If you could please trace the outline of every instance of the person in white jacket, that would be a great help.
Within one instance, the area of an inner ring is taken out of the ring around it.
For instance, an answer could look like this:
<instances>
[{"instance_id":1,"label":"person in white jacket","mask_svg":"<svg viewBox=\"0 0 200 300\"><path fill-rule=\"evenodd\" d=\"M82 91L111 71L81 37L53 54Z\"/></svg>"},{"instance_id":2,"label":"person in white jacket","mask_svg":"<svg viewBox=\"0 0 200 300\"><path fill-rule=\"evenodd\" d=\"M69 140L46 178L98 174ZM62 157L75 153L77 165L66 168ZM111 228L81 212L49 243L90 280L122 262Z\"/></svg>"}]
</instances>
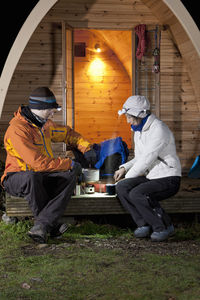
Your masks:
<instances>
[{"instance_id":1,"label":"person in white jacket","mask_svg":"<svg viewBox=\"0 0 200 300\"><path fill-rule=\"evenodd\" d=\"M114 178L116 182L116 192L123 206L128 210L137 226L137 229L134 231L135 237L141 238L151 236L151 241L162 241L167 239L174 231L174 227L169 216L160 205L159 201L166 199L176 194L179 190L181 179L181 165L178 157L176 153L176 148L174 138L172 133L166 124L157 118L154 114L150 112L150 104L147 97L137 95L129 97L123 105L123 109L118 112L119 115L126 114L127 122L131 124L131 128L134 132L134 136L135 154L133 159L122 165L119 168L114 174Z\"/></svg>"}]
</instances>

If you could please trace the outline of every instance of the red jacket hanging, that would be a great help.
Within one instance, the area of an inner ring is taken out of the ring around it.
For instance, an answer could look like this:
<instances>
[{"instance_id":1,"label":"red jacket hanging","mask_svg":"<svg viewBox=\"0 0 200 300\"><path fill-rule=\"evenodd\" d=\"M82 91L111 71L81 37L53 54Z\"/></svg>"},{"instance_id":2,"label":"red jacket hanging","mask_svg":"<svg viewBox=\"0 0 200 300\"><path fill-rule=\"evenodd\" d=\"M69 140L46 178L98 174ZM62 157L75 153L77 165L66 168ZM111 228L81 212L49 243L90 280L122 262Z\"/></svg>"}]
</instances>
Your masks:
<instances>
[{"instance_id":1,"label":"red jacket hanging","mask_svg":"<svg viewBox=\"0 0 200 300\"><path fill-rule=\"evenodd\" d=\"M146 25L144 24L140 24L142 25L139 25L135 27L135 31L138 37L139 41L138 40L138 45L137 49L136 54L137 59L141 60L145 52L146 43L145 36Z\"/></svg>"}]
</instances>

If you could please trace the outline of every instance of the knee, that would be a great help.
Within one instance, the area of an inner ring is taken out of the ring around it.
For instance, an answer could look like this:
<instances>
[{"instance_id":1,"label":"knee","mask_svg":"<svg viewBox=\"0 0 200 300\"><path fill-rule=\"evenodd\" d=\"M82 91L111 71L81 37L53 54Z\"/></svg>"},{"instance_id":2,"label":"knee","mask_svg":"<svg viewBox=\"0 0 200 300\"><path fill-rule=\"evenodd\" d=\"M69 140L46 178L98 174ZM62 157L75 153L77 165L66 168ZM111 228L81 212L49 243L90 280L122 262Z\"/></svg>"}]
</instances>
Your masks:
<instances>
[{"instance_id":1,"label":"knee","mask_svg":"<svg viewBox=\"0 0 200 300\"><path fill-rule=\"evenodd\" d=\"M60 172L60 177L65 180L66 184L66 185L73 184L71 185L76 184L76 181L77 177L75 173L70 171L62 171L64 172Z\"/></svg>"},{"instance_id":2,"label":"knee","mask_svg":"<svg viewBox=\"0 0 200 300\"><path fill-rule=\"evenodd\" d=\"M116 193L119 194L125 191L126 191L126 187L123 181L124 180L120 181L116 184L115 190L116 188Z\"/></svg>"},{"instance_id":3,"label":"knee","mask_svg":"<svg viewBox=\"0 0 200 300\"><path fill-rule=\"evenodd\" d=\"M146 205L147 201L148 203L148 199L147 195L139 191L135 191L133 188L129 193L129 198L130 198L132 203L136 206L138 205L136 204L145 205Z\"/></svg>"}]
</instances>

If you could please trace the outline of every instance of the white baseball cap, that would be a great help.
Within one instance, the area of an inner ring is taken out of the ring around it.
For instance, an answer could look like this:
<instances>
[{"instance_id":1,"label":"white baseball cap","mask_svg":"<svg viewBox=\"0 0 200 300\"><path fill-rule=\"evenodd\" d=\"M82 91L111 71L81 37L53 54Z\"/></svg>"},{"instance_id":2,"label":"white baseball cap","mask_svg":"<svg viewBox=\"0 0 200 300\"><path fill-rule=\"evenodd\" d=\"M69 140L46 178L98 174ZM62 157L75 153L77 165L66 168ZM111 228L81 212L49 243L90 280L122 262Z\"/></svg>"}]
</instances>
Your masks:
<instances>
[{"instance_id":1,"label":"white baseball cap","mask_svg":"<svg viewBox=\"0 0 200 300\"><path fill-rule=\"evenodd\" d=\"M145 96L135 95L134 96L130 96L125 102L122 109L118 111L118 115L122 116L121 115L126 113L133 116L137 117L144 118L146 117L148 112L150 109L150 103L148 100Z\"/></svg>"}]
</instances>

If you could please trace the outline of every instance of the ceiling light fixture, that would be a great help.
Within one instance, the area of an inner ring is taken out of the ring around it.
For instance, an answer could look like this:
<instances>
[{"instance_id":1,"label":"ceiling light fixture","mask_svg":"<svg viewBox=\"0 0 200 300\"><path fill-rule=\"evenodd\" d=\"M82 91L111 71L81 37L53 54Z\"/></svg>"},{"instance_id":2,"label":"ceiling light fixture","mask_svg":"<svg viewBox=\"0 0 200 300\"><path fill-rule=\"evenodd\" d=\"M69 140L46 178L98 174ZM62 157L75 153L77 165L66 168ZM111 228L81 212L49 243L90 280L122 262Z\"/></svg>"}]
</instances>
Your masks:
<instances>
[{"instance_id":1,"label":"ceiling light fixture","mask_svg":"<svg viewBox=\"0 0 200 300\"><path fill-rule=\"evenodd\" d=\"M95 44L95 49L97 52L101 52L101 49L99 44Z\"/></svg>"}]
</instances>

